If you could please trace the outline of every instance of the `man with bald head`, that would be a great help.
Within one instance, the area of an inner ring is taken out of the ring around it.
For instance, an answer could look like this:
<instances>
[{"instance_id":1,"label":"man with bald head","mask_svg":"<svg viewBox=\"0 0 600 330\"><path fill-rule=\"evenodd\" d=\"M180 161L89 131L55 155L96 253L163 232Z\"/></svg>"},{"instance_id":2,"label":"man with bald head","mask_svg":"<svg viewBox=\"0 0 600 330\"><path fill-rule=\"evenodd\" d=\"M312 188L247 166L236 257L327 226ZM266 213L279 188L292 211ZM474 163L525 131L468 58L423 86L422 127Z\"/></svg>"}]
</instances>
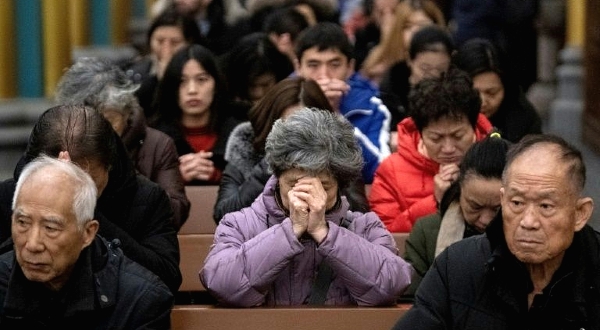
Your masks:
<instances>
[{"instance_id":1,"label":"man with bald head","mask_svg":"<svg viewBox=\"0 0 600 330\"><path fill-rule=\"evenodd\" d=\"M426 275L417 293L414 306L396 325L394 329L600 329L600 234L587 224L593 210L592 198L582 196L585 180L585 166L580 152L560 138L552 135L529 135L509 150L501 191L501 211L483 235L463 240L447 248L437 259Z\"/></svg>"},{"instance_id":2,"label":"man with bald head","mask_svg":"<svg viewBox=\"0 0 600 330\"><path fill-rule=\"evenodd\" d=\"M167 287L157 276L124 256L119 248L118 240L109 243L97 235L99 223L94 219L97 191L95 183L87 173L73 163L44 156L27 164L17 182L12 208L13 212L11 227L14 250L0 255L0 329L139 329L168 329L172 295Z\"/></svg>"}]
</instances>

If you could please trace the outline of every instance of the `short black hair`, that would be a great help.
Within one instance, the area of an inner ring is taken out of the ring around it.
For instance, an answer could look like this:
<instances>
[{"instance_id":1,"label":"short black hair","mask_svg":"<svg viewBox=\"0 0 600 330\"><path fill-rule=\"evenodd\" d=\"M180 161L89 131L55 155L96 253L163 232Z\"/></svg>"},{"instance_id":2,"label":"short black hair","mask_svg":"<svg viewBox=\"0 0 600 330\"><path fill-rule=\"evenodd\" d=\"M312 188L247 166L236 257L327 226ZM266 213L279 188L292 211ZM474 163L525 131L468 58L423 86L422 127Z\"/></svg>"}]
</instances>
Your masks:
<instances>
[{"instance_id":1,"label":"short black hair","mask_svg":"<svg viewBox=\"0 0 600 330\"><path fill-rule=\"evenodd\" d=\"M298 59L300 61L304 52L310 48L317 47L318 51L333 50L339 50L349 61L354 58L354 49L349 39L341 27L337 24L329 22L321 22L304 30L298 37L296 43L295 52Z\"/></svg>"},{"instance_id":2,"label":"short black hair","mask_svg":"<svg viewBox=\"0 0 600 330\"><path fill-rule=\"evenodd\" d=\"M448 54L451 57L455 49L454 43L449 33L436 25L432 25L430 26L424 27L415 33L411 40L409 48L409 58L414 59L418 54L429 51L444 52ZM443 48L438 47L441 44Z\"/></svg>"},{"instance_id":3,"label":"short black hair","mask_svg":"<svg viewBox=\"0 0 600 330\"><path fill-rule=\"evenodd\" d=\"M287 6L285 7L276 9L266 17L263 27L263 31L268 34L273 33L280 35L285 33L289 33L292 41L295 41L301 32L309 26L305 17L297 10L291 6Z\"/></svg>"},{"instance_id":4,"label":"short black hair","mask_svg":"<svg viewBox=\"0 0 600 330\"><path fill-rule=\"evenodd\" d=\"M409 109L409 113L420 133L432 122L436 121L444 117L459 120L466 117L473 128L475 128L479 114L481 102L479 94L473 87L471 78L464 72L453 67L439 77L423 79L412 88L408 95Z\"/></svg>"}]
</instances>

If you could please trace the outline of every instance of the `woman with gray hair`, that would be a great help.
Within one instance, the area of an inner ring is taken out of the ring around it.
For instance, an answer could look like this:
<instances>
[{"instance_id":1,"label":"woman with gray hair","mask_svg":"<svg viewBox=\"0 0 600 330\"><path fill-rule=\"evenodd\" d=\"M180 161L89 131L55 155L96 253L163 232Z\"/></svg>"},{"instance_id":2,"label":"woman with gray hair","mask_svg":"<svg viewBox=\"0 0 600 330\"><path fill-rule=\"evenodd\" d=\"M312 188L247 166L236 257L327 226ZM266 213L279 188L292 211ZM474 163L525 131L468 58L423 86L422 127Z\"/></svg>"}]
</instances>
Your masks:
<instances>
[{"instance_id":1,"label":"woman with gray hair","mask_svg":"<svg viewBox=\"0 0 600 330\"><path fill-rule=\"evenodd\" d=\"M397 255L394 239L374 213L351 212L346 197L340 195L340 189L361 173L362 154L353 134L353 126L339 114L304 108L286 118L276 121L266 141L266 160L274 175L269 179L262 193L250 207L225 215L216 230L214 243L200 273L201 282L222 304L241 307L287 305L362 305L366 306L391 305L410 283L411 267Z\"/></svg>"},{"instance_id":2,"label":"woman with gray hair","mask_svg":"<svg viewBox=\"0 0 600 330\"><path fill-rule=\"evenodd\" d=\"M184 182L179 171L179 162L176 148L172 139L164 133L147 126L146 119L134 93L138 88L123 71L109 61L97 58L81 58L66 71L58 84L55 97L58 103L75 105L80 104L91 106L100 112L109 122L121 138L137 171L152 181L160 185L168 194L174 213L174 225L178 229L183 225L189 215L190 203L185 194Z\"/></svg>"}]
</instances>

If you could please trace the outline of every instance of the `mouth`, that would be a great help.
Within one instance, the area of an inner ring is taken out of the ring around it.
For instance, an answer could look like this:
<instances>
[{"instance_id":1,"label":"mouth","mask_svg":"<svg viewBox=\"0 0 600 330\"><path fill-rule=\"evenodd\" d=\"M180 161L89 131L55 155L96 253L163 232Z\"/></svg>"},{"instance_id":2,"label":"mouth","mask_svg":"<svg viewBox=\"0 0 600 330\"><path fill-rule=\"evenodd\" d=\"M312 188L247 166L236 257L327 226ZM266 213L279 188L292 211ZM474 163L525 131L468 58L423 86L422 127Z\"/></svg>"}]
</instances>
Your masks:
<instances>
[{"instance_id":1,"label":"mouth","mask_svg":"<svg viewBox=\"0 0 600 330\"><path fill-rule=\"evenodd\" d=\"M47 266L47 264L43 263L37 263L24 261L22 266L25 268L27 268L29 270L35 270L39 271L45 269Z\"/></svg>"},{"instance_id":2,"label":"mouth","mask_svg":"<svg viewBox=\"0 0 600 330\"><path fill-rule=\"evenodd\" d=\"M199 100L189 100L185 102L186 105L192 107L196 107L200 105L201 103L201 101Z\"/></svg>"}]
</instances>

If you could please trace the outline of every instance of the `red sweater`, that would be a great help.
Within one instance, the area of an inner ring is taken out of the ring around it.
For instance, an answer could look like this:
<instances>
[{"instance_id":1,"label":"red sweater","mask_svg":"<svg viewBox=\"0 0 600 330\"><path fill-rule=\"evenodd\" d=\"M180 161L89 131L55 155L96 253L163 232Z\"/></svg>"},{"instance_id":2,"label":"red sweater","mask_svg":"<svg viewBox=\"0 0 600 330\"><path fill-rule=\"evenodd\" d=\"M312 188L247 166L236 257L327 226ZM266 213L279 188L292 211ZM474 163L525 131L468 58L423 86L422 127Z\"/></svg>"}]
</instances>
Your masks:
<instances>
[{"instance_id":1,"label":"red sweater","mask_svg":"<svg viewBox=\"0 0 600 330\"><path fill-rule=\"evenodd\" d=\"M200 127L198 128L184 128L184 132L186 140L190 145L195 152L206 151L211 151L213 148L217 140L217 133L210 130L206 127ZM213 173L207 182L212 183L219 183L222 175L222 171L218 168L215 167L215 169Z\"/></svg>"},{"instance_id":2,"label":"red sweater","mask_svg":"<svg viewBox=\"0 0 600 330\"><path fill-rule=\"evenodd\" d=\"M376 171L369 197L369 202L372 209L380 218L390 232L410 232L417 218L436 212L437 203L434 197L434 188L433 177L439 172L439 164L419 153L418 146L420 134L411 117L407 118L398 124L398 152L391 155L382 162ZM476 137L478 141L484 138L491 130L493 125L480 113L475 129Z\"/></svg>"}]
</instances>

